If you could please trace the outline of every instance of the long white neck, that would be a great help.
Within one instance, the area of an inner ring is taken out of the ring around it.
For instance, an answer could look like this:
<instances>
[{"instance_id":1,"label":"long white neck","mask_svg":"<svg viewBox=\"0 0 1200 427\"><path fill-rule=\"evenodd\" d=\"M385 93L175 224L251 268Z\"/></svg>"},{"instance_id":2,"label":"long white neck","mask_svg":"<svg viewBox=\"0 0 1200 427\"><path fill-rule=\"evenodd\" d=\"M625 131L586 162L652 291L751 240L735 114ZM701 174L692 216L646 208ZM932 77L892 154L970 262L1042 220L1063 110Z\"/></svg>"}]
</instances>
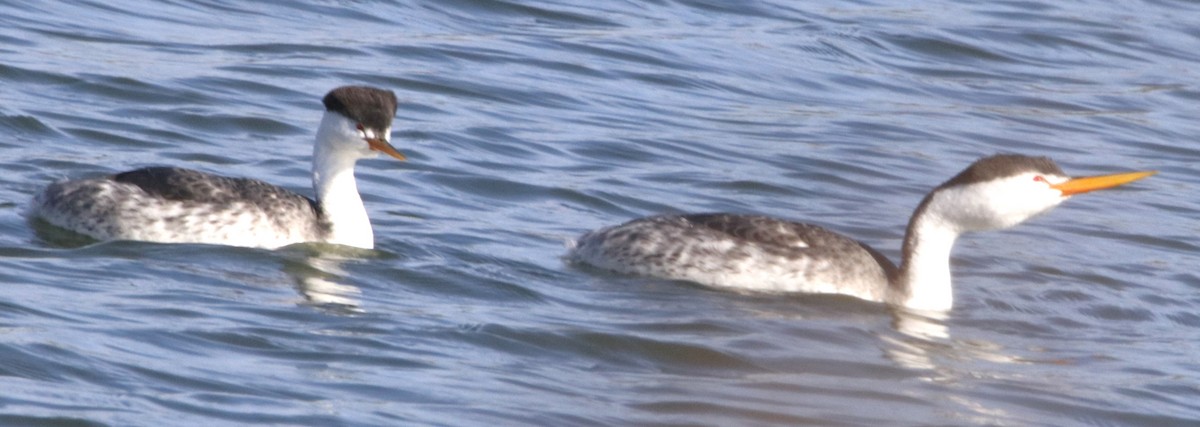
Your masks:
<instances>
[{"instance_id":1,"label":"long white neck","mask_svg":"<svg viewBox=\"0 0 1200 427\"><path fill-rule=\"evenodd\" d=\"M346 119L334 114L326 114L318 131L313 158L313 182L318 202L332 228L327 242L369 249L373 248L374 243L372 228L365 208L357 188L354 172L356 161L362 157L362 153L346 149L344 141L338 141L339 138L346 138L345 125Z\"/></svg>"},{"instance_id":2,"label":"long white neck","mask_svg":"<svg viewBox=\"0 0 1200 427\"><path fill-rule=\"evenodd\" d=\"M935 212L926 209L913 218L905 239L903 258L898 276L892 288L891 302L911 309L934 311L949 311L953 304L953 289L949 262L952 248L960 233L953 225L946 222Z\"/></svg>"},{"instance_id":3,"label":"long white neck","mask_svg":"<svg viewBox=\"0 0 1200 427\"><path fill-rule=\"evenodd\" d=\"M915 211L906 232L901 269L888 288L888 302L912 309L932 311L949 311L954 303L950 267L951 250L959 235L966 232L994 230L1008 228L1050 209L1064 200L1063 193L1050 185L1066 182L1068 178L1036 171L1028 171L962 183L955 182L995 173L986 169L996 165L992 157L973 165L958 176L932 191Z\"/></svg>"}]
</instances>

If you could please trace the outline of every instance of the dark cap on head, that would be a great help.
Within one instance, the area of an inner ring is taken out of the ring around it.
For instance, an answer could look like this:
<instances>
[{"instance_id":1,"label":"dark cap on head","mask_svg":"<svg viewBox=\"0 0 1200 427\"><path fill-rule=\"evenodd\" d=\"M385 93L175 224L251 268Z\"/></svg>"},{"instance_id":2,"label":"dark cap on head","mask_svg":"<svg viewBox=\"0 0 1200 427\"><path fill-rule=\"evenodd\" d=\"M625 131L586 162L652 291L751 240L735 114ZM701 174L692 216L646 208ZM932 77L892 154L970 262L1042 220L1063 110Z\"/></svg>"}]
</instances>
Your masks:
<instances>
[{"instance_id":1,"label":"dark cap on head","mask_svg":"<svg viewBox=\"0 0 1200 427\"><path fill-rule=\"evenodd\" d=\"M1010 154L1000 154L981 158L951 179L939 186L940 188L984 182L1030 172L1047 175L1067 176L1052 160L1046 157L1038 157Z\"/></svg>"},{"instance_id":2,"label":"dark cap on head","mask_svg":"<svg viewBox=\"0 0 1200 427\"><path fill-rule=\"evenodd\" d=\"M336 112L368 128L381 131L389 127L396 112L398 103L396 95L391 91L365 86L344 86L332 90L324 97L323 102L327 110Z\"/></svg>"}]
</instances>

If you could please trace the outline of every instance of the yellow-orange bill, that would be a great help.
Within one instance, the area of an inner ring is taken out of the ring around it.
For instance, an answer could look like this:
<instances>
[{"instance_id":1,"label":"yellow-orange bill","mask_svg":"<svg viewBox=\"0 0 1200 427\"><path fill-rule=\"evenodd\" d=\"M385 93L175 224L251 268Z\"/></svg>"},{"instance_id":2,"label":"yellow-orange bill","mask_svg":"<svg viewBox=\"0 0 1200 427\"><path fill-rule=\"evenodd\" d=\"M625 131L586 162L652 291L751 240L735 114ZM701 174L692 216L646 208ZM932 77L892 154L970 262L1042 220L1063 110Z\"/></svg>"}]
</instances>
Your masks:
<instances>
[{"instance_id":1,"label":"yellow-orange bill","mask_svg":"<svg viewBox=\"0 0 1200 427\"><path fill-rule=\"evenodd\" d=\"M405 156L399 152L385 140L381 138L367 138L366 140L369 146L372 150L379 151L384 153L399 160L406 160Z\"/></svg>"},{"instance_id":2,"label":"yellow-orange bill","mask_svg":"<svg viewBox=\"0 0 1200 427\"><path fill-rule=\"evenodd\" d=\"M1068 196L1098 190L1115 187L1151 176L1157 173L1157 171L1141 171L1108 175L1074 178L1060 184L1050 186L1061 191L1063 196Z\"/></svg>"}]
</instances>

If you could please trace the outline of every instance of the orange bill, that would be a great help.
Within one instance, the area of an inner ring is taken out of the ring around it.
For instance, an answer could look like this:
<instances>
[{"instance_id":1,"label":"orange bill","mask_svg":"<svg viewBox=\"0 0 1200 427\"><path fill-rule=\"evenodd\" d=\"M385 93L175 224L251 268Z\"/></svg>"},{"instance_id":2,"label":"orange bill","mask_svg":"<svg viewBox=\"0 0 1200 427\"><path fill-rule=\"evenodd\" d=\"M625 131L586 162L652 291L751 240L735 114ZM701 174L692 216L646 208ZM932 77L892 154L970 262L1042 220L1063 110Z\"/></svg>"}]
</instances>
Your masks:
<instances>
[{"instance_id":1,"label":"orange bill","mask_svg":"<svg viewBox=\"0 0 1200 427\"><path fill-rule=\"evenodd\" d=\"M399 152L390 144L385 140L381 138L367 138L366 140L369 146L372 150L379 151L384 153L399 160L406 160L405 156Z\"/></svg>"},{"instance_id":2,"label":"orange bill","mask_svg":"<svg viewBox=\"0 0 1200 427\"><path fill-rule=\"evenodd\" d=\"M1141 171L1108 175L1074 178L1060 184L1053 185L1050 187L1061 191L1064 197L1076 194L1115 187L1151 176L1157 173L1157 171Z\"/></svg>"}]
</instances>

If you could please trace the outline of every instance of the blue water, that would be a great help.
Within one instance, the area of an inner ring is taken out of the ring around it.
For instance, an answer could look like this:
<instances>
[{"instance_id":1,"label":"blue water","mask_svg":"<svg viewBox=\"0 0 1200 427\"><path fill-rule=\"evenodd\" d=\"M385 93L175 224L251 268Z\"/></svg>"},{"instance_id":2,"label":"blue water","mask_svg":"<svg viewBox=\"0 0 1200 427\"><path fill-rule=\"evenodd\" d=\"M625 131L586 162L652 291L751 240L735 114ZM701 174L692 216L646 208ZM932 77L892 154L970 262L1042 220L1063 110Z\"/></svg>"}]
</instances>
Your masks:
<instances>
[{"instance_id":1,"label":"blue water","mask_svg":"<svg viewBox=\"0 0 1200 427\"><path fill-rule=\"evenodd\" d=\"M308 2L283 5L209 1L0 1L0 255L0 425L623 425L1196 425L1200 420L1200 202L1200 107L1200 6L1190 2L925 2L895 6L870 2L568 1ZM1121 189L1075 197L1054 211L1011 230L961 238L953 260L956 306L945 318L928 318L849 298L733 293L682 283L609 274L563 263L564 242L587 230L658 212L754 212L814 222L858 238L896 259L905 222L923 194L981 156L1000 151L1049 156L1077 176L1152 168L1161 174ZM130 242L93 243L27 220L23 210L31 196L50 181L164 164L261 179L308 193L311 144L325 91L347 83L392 89L402 99L392 140L410 159L360 161L359 182L375 227L376 251L300 246L277 251Z\"/></svg>"}]
</instances>

